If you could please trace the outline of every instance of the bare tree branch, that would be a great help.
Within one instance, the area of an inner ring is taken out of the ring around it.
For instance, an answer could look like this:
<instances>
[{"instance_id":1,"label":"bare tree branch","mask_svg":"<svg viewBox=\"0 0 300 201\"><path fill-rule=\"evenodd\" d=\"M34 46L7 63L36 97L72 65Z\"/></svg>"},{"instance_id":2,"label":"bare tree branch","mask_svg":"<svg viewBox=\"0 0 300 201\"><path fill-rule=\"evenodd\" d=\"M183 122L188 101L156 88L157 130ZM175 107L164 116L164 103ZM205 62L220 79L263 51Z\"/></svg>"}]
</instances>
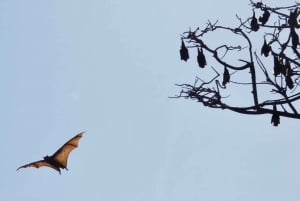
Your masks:
<instances>
[{"instance_id":1,"label":"bare tree branch","mask_svg":"<svg viewBox=\"0 0 300 201\"><path fill-rule=\"evenodd\" d=\"M206 64L213 63L211 78L205 81L197 75L194 84L175 84L181 88L180 94L170 98L183 98L195 100L210 108L225 109L244 114L253 115L268 114L272 115L271 122L276 127L280 122L280 117L300 119L300 115L298 111L300 95L299 87L300 81L300 59L298 30L300 27L299 21L300 9L300 4L297 2L293 5L281 7L271 7L259 2L249 1L253 14L248 18L244 20L236 14L236 17L239 23L237 27L231 27L219 25L219 20L213 23L208 21L204 29L197 28L193 31L190 30L185 32L181 35L182 45L184 49L186 55L180 55L186 62L189 58L188 51L195 48L198 50L197 62L202 71L207 71L211 68L205 68ZM209 36L220 32L230 34L237 40L226 42L225 40L218 45L210 43ZM243 87L248 87L249 90L248 95L252 100L252 104L247 101L248 106L242 103L239 107L237 103L232 101L233 96L238 96ZM262 38L265 40L262 46L257 47L258 42L261 43L257 38L252 38L253 32L262 33ZM228 90L234 86L238 86L241 90ZM256 48L261 48L261 56L256 53ZM236 58L231 57L236 54Z\"/></svg>"}]
</instances>

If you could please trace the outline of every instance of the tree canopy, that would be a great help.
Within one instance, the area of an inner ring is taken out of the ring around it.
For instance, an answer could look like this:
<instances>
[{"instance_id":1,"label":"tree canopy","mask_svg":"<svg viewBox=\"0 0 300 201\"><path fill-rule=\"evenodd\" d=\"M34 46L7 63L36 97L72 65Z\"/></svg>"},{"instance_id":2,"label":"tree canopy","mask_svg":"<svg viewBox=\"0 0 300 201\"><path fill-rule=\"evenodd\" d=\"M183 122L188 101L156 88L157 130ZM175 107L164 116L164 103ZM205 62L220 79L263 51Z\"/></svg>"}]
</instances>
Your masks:
<instances>
[{"instance_id":1,"label":"tree canopy","mask_svg":"<svg viewBox=\"0 0 300 201\"><path fill-rule=\"evenodd\" d=\"M214 22L208 21L205 27L201 28L200 27L186 31L181 34L180 59L186 62L193 59L199 68L199 74L192 83L175 84L182 89L174 98L183 98L195 100L210 108L225 109L244 114L252 115L269 114L272 125L277 126L280 124L280 117L300 119L300 115L298 111L299 107L300 92L299 88L300 80L300 64L299 41L298 31L300 27L299 14L300 14L299 3L287 6L277 7L271 7L261 2L254 2L250 0L251 14L247 19L243 19L236 14L236 19L237 25L232 27L224 26L218 21Z\"/></svg>"}]
</instances>

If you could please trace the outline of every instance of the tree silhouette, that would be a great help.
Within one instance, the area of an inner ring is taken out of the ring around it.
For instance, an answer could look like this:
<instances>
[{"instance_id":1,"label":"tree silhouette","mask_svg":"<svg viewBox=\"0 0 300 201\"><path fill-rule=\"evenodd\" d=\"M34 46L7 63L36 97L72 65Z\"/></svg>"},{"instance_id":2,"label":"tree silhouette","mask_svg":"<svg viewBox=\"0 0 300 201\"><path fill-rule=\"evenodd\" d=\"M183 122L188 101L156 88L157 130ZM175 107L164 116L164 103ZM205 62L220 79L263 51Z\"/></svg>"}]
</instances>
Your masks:
<instances>
[{"instance_id":1,"label":"tree silhouette","mask_svg":"<svg viewBox=\"0 0 300 201\"><path fill-rule=\"evenodd\" d=\"M185 98L195 100L210 108L227 109L239 113L252 115L269 114L271 118L271 124L275 126L279 125L281 117L300 119L300 115L298 112L299 104L296 103L300 98L299 86L300 84L300 66L299 37L297 33L300 27L298 18L300 13L299 3L290 6L280 7L271 7L260 2L256 3L250 0L250 4L252 11L251 17L244 19L236 15L237 26L233 27L226 27L209 21L204 29L197 28L193 31L184 32L181 36L180 59L186 62L193 59L191 50L196 48L197 59L196 61L201 69L198 70L201 76L197 76L193 84L175 84L181 88L180 94L172 98Z\"/></svg>"}]
</instances>

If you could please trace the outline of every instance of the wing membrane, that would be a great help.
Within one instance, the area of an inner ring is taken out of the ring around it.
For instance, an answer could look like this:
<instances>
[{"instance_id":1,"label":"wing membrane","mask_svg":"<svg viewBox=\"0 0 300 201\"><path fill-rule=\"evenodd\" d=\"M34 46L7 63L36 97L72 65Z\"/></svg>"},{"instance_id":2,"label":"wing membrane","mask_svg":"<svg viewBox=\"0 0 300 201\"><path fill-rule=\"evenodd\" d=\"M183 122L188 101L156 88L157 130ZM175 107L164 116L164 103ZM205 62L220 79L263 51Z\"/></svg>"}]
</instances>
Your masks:
<instances>
[{"instance_id":1,"label":"wing membrane","mask_svg":"<svg viewBox=\"0 0 300 201\"><path fill-rule=\"evenodd\" d=\"M66 168L67 167L67 163L68 157L71 151L76 148L78 147L78 143L82 136L82 134L85 132L81 132L74 137L68 141L52 155L52 158L58 162Z\"/></svg>"},{"instance_id":2,"label":"wing membrane","mask_svg":"<svg viewBox=\"0 0 300 201\"><path fill-rule=\"evenodd\" d=\"M45 166L52 168L56 170L60 173L60 172L59 168L49 163L44 160L39 160L41 161L34 161L36 162L29 163L18 168L17 170L19 170L21 168L33 167L37 168Z\"/></svg>"}]
</instances>

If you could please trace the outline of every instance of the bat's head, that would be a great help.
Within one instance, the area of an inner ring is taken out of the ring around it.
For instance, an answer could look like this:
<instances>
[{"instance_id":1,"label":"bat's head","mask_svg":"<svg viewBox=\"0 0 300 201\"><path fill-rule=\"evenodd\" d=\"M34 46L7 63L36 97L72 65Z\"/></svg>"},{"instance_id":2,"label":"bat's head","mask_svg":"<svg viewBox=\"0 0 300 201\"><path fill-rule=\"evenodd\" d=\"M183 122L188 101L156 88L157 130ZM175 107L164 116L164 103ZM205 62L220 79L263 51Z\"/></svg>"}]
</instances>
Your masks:
<instances>
[{"instance_id":1,"label":"bat's head","mask_svg":"<svg viewBox=\"0 0 300 201\"><path fill-rule=\"evenodd\" d=\"M48 161L50 158L47 154L44 158L44 160Z\"/></svg>"}]
</instances>

